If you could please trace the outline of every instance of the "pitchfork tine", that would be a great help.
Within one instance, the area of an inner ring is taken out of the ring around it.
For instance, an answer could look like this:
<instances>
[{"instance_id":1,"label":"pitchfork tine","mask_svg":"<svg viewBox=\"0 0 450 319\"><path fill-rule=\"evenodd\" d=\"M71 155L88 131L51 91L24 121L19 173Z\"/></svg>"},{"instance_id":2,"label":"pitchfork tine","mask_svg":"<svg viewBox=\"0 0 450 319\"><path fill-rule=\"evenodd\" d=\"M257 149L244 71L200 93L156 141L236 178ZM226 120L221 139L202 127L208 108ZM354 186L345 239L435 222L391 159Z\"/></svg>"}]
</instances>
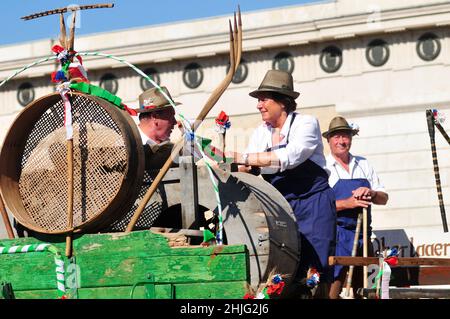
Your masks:
<instances>
[{"instance_id":1,"label":"pitchfork tine","mask_svg":"<svg viewBox=\"0 0 450 319\"><path fill-rule=\"evenodd\" d=\"M59 41L62 47L66 48L66 28L65 24L64 17L63 13L60 13L60 34Z\"/></svg>"}]
</instances>

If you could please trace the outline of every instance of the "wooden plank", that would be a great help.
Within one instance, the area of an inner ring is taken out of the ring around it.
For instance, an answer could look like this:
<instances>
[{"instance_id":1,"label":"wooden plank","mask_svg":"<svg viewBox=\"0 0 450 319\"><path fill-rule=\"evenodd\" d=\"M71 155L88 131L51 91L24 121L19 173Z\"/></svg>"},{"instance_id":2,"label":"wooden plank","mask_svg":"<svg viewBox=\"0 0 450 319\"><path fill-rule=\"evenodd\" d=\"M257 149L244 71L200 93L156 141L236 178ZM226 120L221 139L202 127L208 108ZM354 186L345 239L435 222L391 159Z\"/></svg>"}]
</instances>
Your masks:
<instances>
[{"instance_id":1,"label":"wooden plank","mask_svg":"<svg viewBox=\"0 0 450 319\"><path fill-rule=\"evenodd\" d=\"M419 288L389 288L389 295L390 299L426 299L433 298L446 299L450 299L450 289L441 289ZM375 299L376 297L375 289L359 289L357 293L370 299Z\"/></svg>"},{"instance_id":2,"label":"wooden plank","mask_svg":"<svg viewBox=\"0 0 450 319\"><path fill-rule=\"evenodd\" d=\"M450 267L420 267L418 281L417 285L450 285Z\"/></svg>"},{"instance_id":3,"label":"wooden plank","mask_svg":"<svg viewBox=\"0 0 450 319\"><path fill-rule=\"evenodd\" d=\"M379 258L375 257L359 257L337 256L329 256L329 265L341 265L350 266L348 265L362 266L374 264L379 264ZM450 266L450 258L421 258L403 257L399 257L397 266L418 266L422 265L435 266Z\"/></svg>"},{"instance_id":4,"label":"wooden plank","mask_svg":"<svg viewBox=\"0 0 450 319\"><path fill-rule=\"evenodd\" d=\"M181 190L180 192L182 216L182 228L188 229L197 225L199 221L198 194L197 167L193 156L179 156L180 166L179 165L180 185ZM192 154L186 149L191 145L186 143L184 150L185 153Z\"/></svg>"},{"instance_id":5,"label":"wooden plank","mask_svg":"<svg viewBox=\"0 0 450 319\"><path fill-rule=\"evenodd\" d=\"M174 296L175 299L242 299L245 294L246 281L234 281L232 282L218 282L206 283L184 284L176 284L173 286ZM81 288L77 290L78 299L130 299L132 286L117 286L115 287L87 288ZM23 291L14 291L16 299L57 299L57 292L54 290L27 290ZM155 284L155 299L170 299L172 296L171 292L172 288L170 284ZM138 285L133 292L133 299L143 299L147 298L147 294L143 285Z\"/></svg>"},{"instance_id":6,"label":"wooden plank","mask_svg":"<svg viewBox=\"0 0 450 319\"><path fill-rule=\"evenodd\" d=\"M77 261L80 266L80 271L81 287L106 287L130 284L140 281L144 281L150 274L154 276L156 281L173 283L186 282L223 281L246 280L246 256L242 255L219 255L213 259L203 256L188 256L183 258L170 256L154 258L130 258L124 259L113 256L105 256L101 258L96 257L92 258L77 257Z\"/></svg>"},{"instance_id":7,"label":"wooden plank","mask_svg":"<svg viewBox=\"0 0 450 319\"><path fill-rule=\"evenodd\" d=\"M219 246L173 249L169 247L167 239L163 236L146 231L128 233L88 235L79 237L74 240L74 253L80 272L81 288L100 287L127 286L146 279L150 273L159 281L174 283L185 282L244 281L248 280L248 252L245 245ZM44 251L24 254L0 255L0 279L13 283L14 290L35 290L56 289L56 280L55 267L52 254ZM6 242L2 241L0 245L11 246L18 244L33 243L40 242L30 238ZM64 250L64 236L62 242L54 244L63 252Z\"/></svg>"},{"instance_id":8,"label":"wooden plank","mask_svg":"<svg viewBox=\"0 0 450 319\"><path fill-rule=\"evenodd\" d=\"M148 258L124 258L120 255L86 256L77 256L77 263L79 270L79 275L82 288L95 287L106 287L126 285L131 285L137 282L146 280L149 274L153 275L157 281L174 283L183 282L202 282L247 280L247 256L243 254L238 255L226 254L214 256L171 256ZM15 255L7 261L0 259L2 270L0 277L2 281L11 282L15 290L56 289L56 281L55 266L51 254L46 261L42 256L35 258L21 255L26 259L21 259L19 255Z\"/></svg>"}]
</instances>

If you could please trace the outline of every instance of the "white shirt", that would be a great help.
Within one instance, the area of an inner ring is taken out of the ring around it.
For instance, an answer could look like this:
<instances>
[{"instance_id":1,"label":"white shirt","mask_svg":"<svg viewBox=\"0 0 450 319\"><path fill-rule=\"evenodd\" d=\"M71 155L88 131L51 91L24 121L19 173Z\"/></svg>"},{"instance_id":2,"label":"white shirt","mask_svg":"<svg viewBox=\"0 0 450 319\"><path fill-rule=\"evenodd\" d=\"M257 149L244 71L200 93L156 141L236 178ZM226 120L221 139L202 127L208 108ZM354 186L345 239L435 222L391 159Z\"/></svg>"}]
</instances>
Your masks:
<instances>
[{"instance_id":1,"label":"white shirt","mask_svg":"<svg viewBox=\"0 0 450 319\"><path fill-rule=\"evenodd\" d=\"M366 158L358 156L354 156L350 154L349 172L346 171L336 160L330 153L326 158L327 166L331 173L329 177L329 184L331 188L336 184L339 179L354 179L363 178L367 179L371 186L371 190L386 192L384 186L381 182L373 167L369 163Z\"/></svg>"},{"instance_id":2,"label":"white shirt","mask_svg":"<svg viewBox=\"0 0 450 319\"><path fill-rule=\"evenodd\" d=\"M142 141L143 145L148 144L151 146L157 144L157 143L146 135L142 130L138 124L138 127L139 131Z\"/></svg>"},{"instance_id":3,"label":"white shirt","mask_svg":"<svg viewBox=\"0 0 450 319\"><path fill-rule=\"evenodd\" d=\"M280 132L284 136L279 145L286 144L287 137L289 133L289 140L287 146L273 151L280 161L281 167L262 167L260 171L264 174L269 174L283 171L294 168L309 159L325 170L329 174L323 152L323 146L319 123L315 117L308 115L299 114L297 113L291 127L290 127L293 111L288 116ZM245 153L257 153L266 151L267 148L272 147L272 135L273 129L270 124L264 123L253 132L251 139Z\"/></svg>"}]
</instances>

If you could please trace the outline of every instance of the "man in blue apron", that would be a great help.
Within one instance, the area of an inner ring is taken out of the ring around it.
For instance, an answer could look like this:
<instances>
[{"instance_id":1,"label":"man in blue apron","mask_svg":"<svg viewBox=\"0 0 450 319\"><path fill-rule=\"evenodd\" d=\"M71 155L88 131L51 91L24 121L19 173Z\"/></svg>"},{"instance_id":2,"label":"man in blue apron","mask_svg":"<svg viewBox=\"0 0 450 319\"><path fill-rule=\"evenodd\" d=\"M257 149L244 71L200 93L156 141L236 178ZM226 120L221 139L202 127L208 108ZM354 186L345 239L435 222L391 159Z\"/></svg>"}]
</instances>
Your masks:
<instances>
[{"instance_id":1,"label":"man in blue apron","mask_svg":"<svg viewBox=\"0 0 450 319\"><path fill-rule=\"evenodd\" d=\"M258 89L249 94L258 99L257 108L261 115L263 123L254 132L245 153L227 152L227 157L232 157L235 163L242 164L240 171L249 171L251 167L261 167L261 173L265 180L269 182L283 195L290 204L295 215L301 242L300 263L296 278L306 278L308 272L317 274L320 278L320 283L314 291L326 292L324 297L328 297L328 285L332 280L332 267L328 267L328 257L334 254L336 225L336 214L334 193L328 184L328 175L321 137L319 124L316 118L295 112L296 104L295 100L300 94L293 90L293 79L290 73L276 70L269 70Z\"/></svg>"},{"instance_id":2,"label":"man in blue apron","mask_svg":"<svg viewBox=\"0 0 450 319\"><path fill-rule=\"evenodd\" d=\"M353 156L350 152L352 137L358 133L358 129L352 128L343 117L338 116L331 120L328 131L321 134L329 143L331 153L327 158L327 166L330 171L329 184L333 188L336 198L337 220L336 256L351 256L355 234L358 215L362 212L363 208L367 208L368 218L367 224L368 228L367 232L369 240L371 235L371 204L385 205L388 199L388 195L373 168L364 157ZM334 281L330 290L330 298L334 299L339 298L348 268L337 264L334 270ZM362 286L362 267L355 267L352 280L354 292ZM359 236L357 256L362 256L363 232L361 231ZM372 245L368 243L368 256L373 255Z\"/></svg>"}]
</instances>

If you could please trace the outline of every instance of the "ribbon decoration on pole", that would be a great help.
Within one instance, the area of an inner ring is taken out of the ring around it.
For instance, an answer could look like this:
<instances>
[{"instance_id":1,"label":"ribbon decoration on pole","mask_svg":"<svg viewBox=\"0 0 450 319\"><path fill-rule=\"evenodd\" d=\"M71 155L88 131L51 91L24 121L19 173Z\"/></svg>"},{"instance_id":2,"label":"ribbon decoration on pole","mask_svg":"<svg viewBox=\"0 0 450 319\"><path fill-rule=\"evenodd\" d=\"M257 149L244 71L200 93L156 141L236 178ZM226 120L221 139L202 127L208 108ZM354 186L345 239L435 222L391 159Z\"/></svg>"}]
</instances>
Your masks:
<instances>
[{"instance_id":1,"label":"ribbon decoration on pole","mask_svg":"<svg viewBox=\"0 0 450 319\"><path fill-rule=\"evenodd\" d=\"M376 289L376 295L378 299L389 299L389 285L391 273L391 266L398 266L398 258L399 252L397 248L393 248L387 250L382 253L382 258L380 256L379 271L375 279L375 284L371 287Z\"/></svg>"}]
</instances>

